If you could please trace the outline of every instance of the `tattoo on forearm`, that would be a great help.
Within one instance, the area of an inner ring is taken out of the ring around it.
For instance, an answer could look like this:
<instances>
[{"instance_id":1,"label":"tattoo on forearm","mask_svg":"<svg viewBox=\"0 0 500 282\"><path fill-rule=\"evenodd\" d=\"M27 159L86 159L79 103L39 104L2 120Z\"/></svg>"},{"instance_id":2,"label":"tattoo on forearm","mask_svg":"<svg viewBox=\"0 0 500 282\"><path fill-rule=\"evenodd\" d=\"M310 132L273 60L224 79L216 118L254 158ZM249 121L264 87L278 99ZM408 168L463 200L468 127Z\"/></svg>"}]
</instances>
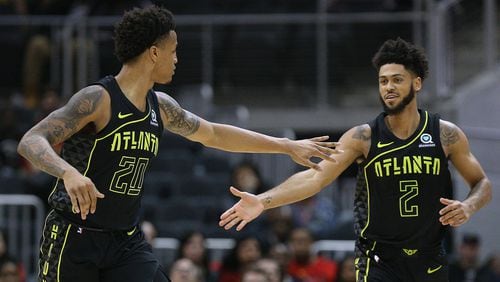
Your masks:
<instances>
[{"instance_id":1,"label":"tattoo on forearm","mask_svg":"<svg viewBox=\"0 0 500 282\"><path fill-rule=\"evenodd\" d=\"M448 146L456 143L459 139L459 135L456 128L451 126L446 125L442 125L440 131L440 137L441 141L444 146Z\"/></svg>"},{"instance_id":2,"label":"tattoo on forearm","mask_svg":"<svg viewBox=\"0 0 500 282\"><path fill-rule=\"evenodd\" d=\"M183 136L187 136L192 134L196 132L199 128L200 124L200 120L197 116L193 114L183 110L175 100L168 96L163 96L160 102L160 108L163 110L167 117L167 122L164 126L173 132L174 132Z\"/></svg>"},{"instance_id":3,"label":"tattoo on forearm","mask_svg":"<svg viewBox=\"0 0 500 282\"><path fill-rule=\"evenodd\" d=\"M271 204L272 198L271 196L268 196L264 198L264 202L266 206Z\"/></svg>"},{"instance_id":4,"label":"tattoo on forearm","mask_svg":"<svg viewBox=\"0 0 500 282\"><path fill-rule=\"evenodd\" d=\"M53 149L52 146L61 143L75 133L78 129L79 124L83 118L93 113L102 97L102 88L98 86L91 86L83 89L74 96L63 108L56 110L29 131L25 136L20 143L19 148L20 153L37 167L57 177L61 177L64 172L64 162Z\"/></svg>"},{"instance_id":5,"label":"tattoo on forearm","mask_svg":"<svg viewBox=\"0 0 500 282\"><path fill-rule=\"evenodd\" d=\"M353 135L352 136L353 139L359 139L364 141L368 141L372 138L371 137L366 126L357 126L355 131Z\"/></svg>"}]
</instances>

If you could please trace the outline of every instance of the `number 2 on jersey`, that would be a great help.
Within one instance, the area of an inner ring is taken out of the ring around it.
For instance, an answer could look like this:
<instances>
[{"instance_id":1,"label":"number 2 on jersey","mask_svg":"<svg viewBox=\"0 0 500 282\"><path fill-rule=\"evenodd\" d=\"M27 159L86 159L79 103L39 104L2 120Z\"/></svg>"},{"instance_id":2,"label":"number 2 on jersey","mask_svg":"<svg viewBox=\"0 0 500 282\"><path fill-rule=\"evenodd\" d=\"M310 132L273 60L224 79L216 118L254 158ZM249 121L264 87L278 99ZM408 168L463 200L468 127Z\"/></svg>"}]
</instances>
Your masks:
<instances>
[{"instance_id":1,"label":"number 2 on jersey","mask_svg":"<svg viewBox=\"0 0 500 282\"><path fill-rule=\"evenodd\" d=\"M123 168L115 172L109 188L110 191L121 194L125 194L135 196L139 194L143 184L144 180L144 176L149 160L148 158L138 158L127 156L123 156L120 161L119 166Z\"/></svg>"},{"instance_id":2,"label":"number 2 on jersey","mask_svg":"<svg viewBox=\"0 0 500 282\"><path fill-rule=\"evenodd\" d=\"M401 196L399 200L400 216L403 217L414 217L418 216L418 211L419 207L415 204L411 205L411 200L418 195L419 191L418 182L415 180L401 180L400 183L400 190L403 194Z\"/></svg>"}]
</instances>

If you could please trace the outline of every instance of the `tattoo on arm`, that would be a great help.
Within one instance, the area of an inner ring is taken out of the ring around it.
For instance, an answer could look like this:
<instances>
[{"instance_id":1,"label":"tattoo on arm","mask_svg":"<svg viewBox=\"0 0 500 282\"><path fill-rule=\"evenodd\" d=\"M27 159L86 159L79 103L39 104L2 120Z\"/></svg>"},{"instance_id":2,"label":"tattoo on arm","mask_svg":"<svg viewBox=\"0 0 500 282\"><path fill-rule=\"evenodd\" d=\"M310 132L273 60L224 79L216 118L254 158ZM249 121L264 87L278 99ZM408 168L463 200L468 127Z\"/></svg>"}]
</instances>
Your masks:
<instances>
[{"instance_id":1,"label":"tattoo on arm","mask_svg":"<svg viewBox=\"0 0 500 282\"><path fill-rule=\"evenodd\" d=\"M441 143L445 146L447 146L455 144L459 139L459 135L456 127L445 124L441 124L440 131L440 135Z\"/></svg>"},{"instance_id":2,"label":"tattoo on arm","mask_svg":"<svg viewBox=\"0 0 500 282\"><path fill-rule=\"evenodd\" d=\"M359 126L357 126L353 135L352 136L353 139L358 139L364 141L369 141L371 140L371 136L368 130L367 126L363 125Z\"/></svg>"},{"instance_id":3,"label":"tattoo on arm","mask_svg":"<svg viewBox=\"0 0 500 282\"><path fill-rule=\"evenodd\" d=\"M183 110L180 106L174 99L167 95L161 95L161 97L159 100L159 105L161 109L165 114L167 118L165 125L166 128L175 133L179 134L183 136L187 136L192 134L196 132L199 128L200 124L200 119L195 115L187 111Z\"/></svg>"},{"instance_id":4,"label":"tattoo on arm","mask_svg":"<svg viewBox=\"0 0 500 282\"><path fill-rule=\"evenodd\" d=\"M270 205L272 200L272 197L268 196L264 198L264 202L266 206Z\"/></svg>"},{"instance_id":5,"label":"tattoo on arm","mask_svg":"<svg viewBox=\"0 0 500 282\"><path fill-rule=\"evenodd\" d=\"M54 176L61 177L64 172L65 163L51 147L64 141L78 131L83 125L80 124L82 119L93 113L96 109L98 104L101 99L103 90L98 86L91 86L83 89L73 96L65 106L53 112L46 118L29 130L20 142L18 152L31 162L38 168L41 169Z\"/></svg>"}]
</instances>

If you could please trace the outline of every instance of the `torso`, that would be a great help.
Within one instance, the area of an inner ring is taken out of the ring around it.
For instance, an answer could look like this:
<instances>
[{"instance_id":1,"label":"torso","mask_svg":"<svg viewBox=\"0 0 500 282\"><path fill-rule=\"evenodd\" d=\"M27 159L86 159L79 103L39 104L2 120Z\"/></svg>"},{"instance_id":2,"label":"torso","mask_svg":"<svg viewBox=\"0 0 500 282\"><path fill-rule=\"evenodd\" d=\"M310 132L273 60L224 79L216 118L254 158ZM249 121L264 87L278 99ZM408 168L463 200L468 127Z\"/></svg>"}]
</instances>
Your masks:
<instances>
[{"instance_id":1,"label":"torso","mask_svg":"<svg viewBox=\"0 0 500 282\"><path fill-rule=\"evenodd\" d=\"M387 128L383 114L369 124L370 130L365 134L371 137L365 142L367 150L361 163L355 202L356 232L361 237L390 244L406 245L411 246L428 246L438 244L442 238L444 229L438 220L439 215L438 211L442 207L439 201L439 197L449 197L452 188L446 153L443 149L440 140L440 118L421 110L419 123L414 133L404 140L397 137Z\"/></svg>"},{"instance_id":2,"label":"torso","mask_svg":"<svg viewBox=\"0 0 500 282\"><path fill-rule=\"evenodd\" d=\"M108 93L109 109L99 109L104 111L96 120L93 130L84 129L64 142L61 157L77 169L81 173L90 178L101 193L105 194L105 198L98 200L96 214L89 214L86 221L82 221L78 215L71 212L71 204L62 181L58 179L52 193L49 198L49 202L54 209L72 222L82 226L114 230L127 230L138 223L142 186L144 175L151 159L157 155L163 128L156 94L152 91L147 92L145 112L139 109L127 99L112 76L108 76L97 83L106 89Z\"/></svg>"}]
</instances>

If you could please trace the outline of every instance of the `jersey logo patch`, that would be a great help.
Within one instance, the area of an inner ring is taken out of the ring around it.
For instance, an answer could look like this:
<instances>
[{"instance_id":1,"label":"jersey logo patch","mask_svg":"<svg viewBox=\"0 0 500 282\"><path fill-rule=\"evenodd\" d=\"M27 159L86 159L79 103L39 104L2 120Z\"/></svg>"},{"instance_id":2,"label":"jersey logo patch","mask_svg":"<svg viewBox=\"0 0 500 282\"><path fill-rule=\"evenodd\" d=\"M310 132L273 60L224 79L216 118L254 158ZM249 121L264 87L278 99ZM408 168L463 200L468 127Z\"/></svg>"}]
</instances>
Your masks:
<instances>
[{"instance_id":1,"label":"jersey logo patch","mask_svg":"<svg viewBox=\"0 0 500 282\"><path fill-rule=\"evenodd\" d=\"M406 255L411 256L412 256L417 253L418 249L403 249L403 251L404 251Z\"/></svg>"},{"instance_id":2,"label":"jersey logo patch","mask_svg":"<svg viewBox=\"0 0 500 282\"><path fill-rule=\"evenodd\" d=\"M156 126L158 126L157 116L155 111L153 110L151 110L151 119L150 124Z\"/></svg>"},{"instance_id":3,"label":"jersey logo patch","mask_svg":"<svg viewBox=\"0 0 500 282\"><path fill-rule=\"evenodd\" d=\"M438 265L440 266L433 268L429 267L427 270L427 274L431 274L437 271L442 268L442 265Z\"/></svg>"},{"instance_id":4,"label":"jersey logo patch","mask_svg":"<svg viewBox=\"0 0 500 282\"><path fill-rule=\"evenodd\" d=\"M421 144L419 144L419 148L426 147L435 147L435 143L434 143L431 135L427 133L425 133L420 136L420 140Z\"/></svg>"},{"instance_id":5,"label":"jersey logo patch","mask_svg":"<svg viewBox=\"0 0 500 282\"><path fill-rule=\"evenodd\" d=\"M134 114L132 113L123 114L120 112L119 111L118 116L119 119L123 119L128 117Z\"/></svg>"},{"instance_id":6,"label":"jersey logo patch","mask_svg":"<svg viewBox=\"0 0 500 282\"><path fill-rule=\"evenodd\" d=\"M394 142L386 143L381 143L380 140L377 144L377 148L384 148L384 147L392 145Z\"/></svg>"}]
</instances>

